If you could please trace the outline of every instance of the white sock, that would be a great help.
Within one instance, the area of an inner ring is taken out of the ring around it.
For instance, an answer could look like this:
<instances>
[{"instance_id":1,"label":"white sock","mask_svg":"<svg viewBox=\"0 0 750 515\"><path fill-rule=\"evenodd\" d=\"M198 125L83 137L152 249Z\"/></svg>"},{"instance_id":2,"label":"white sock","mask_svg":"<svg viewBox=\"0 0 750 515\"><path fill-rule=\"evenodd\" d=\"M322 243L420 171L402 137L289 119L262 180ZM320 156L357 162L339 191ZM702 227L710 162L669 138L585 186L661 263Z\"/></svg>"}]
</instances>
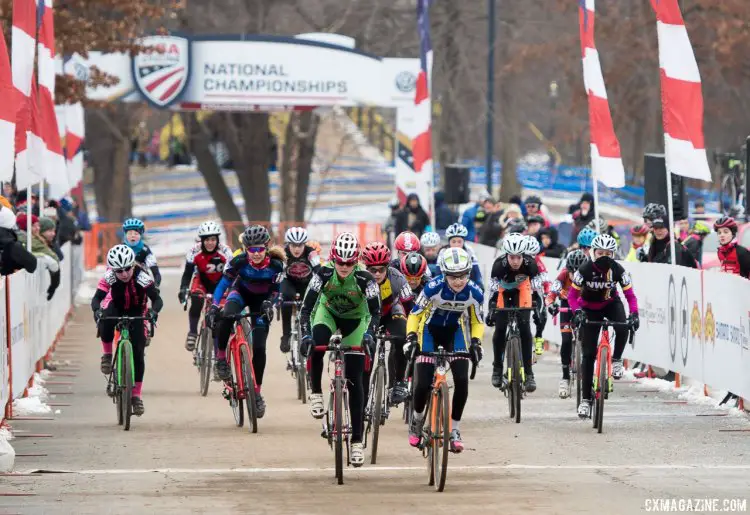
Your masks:
<instances>
[{"instance_id":1,"label":"white sock","mask_svg":"<svg viewBox=\"0 0 750 515\"><path fill-rule=\"evenodd\" d=\"M452 430L460 431L460 421L454 420L452 418L451 423Z\"/></svg>"},{"instance_id":2,"label":"white sock","mask_svg":"<svg viewBox=\"0 0 750 515\"><path fill-rule=\"evenodd\" d=\"M424 417L424 413L422 412L417 412L415 409L413 412L413 416L415 420L417 420L422 421Z\"/></svg>"}]
</instances>

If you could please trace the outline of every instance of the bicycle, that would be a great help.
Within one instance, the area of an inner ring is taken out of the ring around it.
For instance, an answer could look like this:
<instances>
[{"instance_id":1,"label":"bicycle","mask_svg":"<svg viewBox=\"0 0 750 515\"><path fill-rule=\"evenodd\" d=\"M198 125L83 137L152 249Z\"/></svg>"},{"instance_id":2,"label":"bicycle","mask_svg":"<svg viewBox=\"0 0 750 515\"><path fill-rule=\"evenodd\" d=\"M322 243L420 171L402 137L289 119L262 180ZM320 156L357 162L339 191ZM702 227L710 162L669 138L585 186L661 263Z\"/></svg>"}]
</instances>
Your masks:
<instances>
[{"instance_id":1,"label":"bicycle","mask_svg":"<svg viewBox=\"0 0 750 515\"><path fill-rule=\"evenodd\" d=\"M330 390L328 406L324 419L322 436L327 439L329 446L335 450L335 475L339 485L343 484L343 454L345 445L347 456L347 467L350 463L350 441L352 429L349 407L349 397L345 372L345 354L352 352L363 352L362 347L353 347L347 348L342 346L342 337L336 332L330 339L328 345L314 346L314 351L321 352L329 352L333 353L334 374L330 382Z\"/></svg>"},{"instance_id":2,"label":"bicycle","mask_svg":"<svg viewBox=\"0 0 750 515\"><path fill-rule=\"evenodd\" d=\"M206 316L212 304L213 298L212 294L199 294L204 300L203 316L200 323L200 327L196 345L193 351L193 364L198 368L200 384L199 385L201 396L206 397L211 379L211 375L212 365L215 361L214 336L213 332L208 326L206 322ZM187 311L187 300L183 305L184 310Z\"/></svg>"},{"instance_id":3,"label":"bicycle","mask_svg":"<svg viewBox=\"0 0 750 515\"><path fill-rule=\"evenodd\" d=\"M571 362L569 371L568 388L569 396L572 391L574 383L575 384L576 394L576 407L580 404L582 388L582 379L580 374L582 354L581 343L578 328L571 321L570 324L572 332ZM559 313L572 313L571 308L559 307Z\"/></svg>"},{"instance_id":4,"label":"bicycle","mask_svg":"<svg viewBox=\"0 0 750 515\"><path fill-rule=\"evenodd\" d=\"M435 486L436 491L443 492L446 483L451 429L449 385L447 379L447 373L450 368L450 361L454 358L468 359L469 355L465 352L447 352L441 344L435 352L424 352L420 355L435 359L435 371L429 399L427 412L424 419L428 424L422 428L422 437L418 446L427 460L428 485ZM476 375L476 363L472 362L471 379Z\"/></svg>"},{"instance_id":5,"label":"bicycle","mask_svg":"<svg viewBox=\"0 0 750 515\"><path fill-rule=\"evenodd\" d=\"M293 308L292 315L294 321L291 329L290 340L290 356L287 362L287 368L291 373L292 377L296 380L297 390L297 397L303 404L307 404L307 394L308 384L306 360L300 353L299 349L301 330L298 315L302 302L299 293L297 293L294 301L282 301L277 310L277 321L280 317L281 313L281 307L290 306Z\"/></svg>"},{"instance_id":6,"label":"bicycle","mask_svg":"<svg viewBox=\"0 0 750 515\"><path fill-rule=\"evenodd\" d=\"M605 318L603 321L583 321L585 325L600 327L602 329L597 351L595 365L595 372L593 380L591 397L594 401L590 415L593 421L593 427L598 433L602 433L603 423L604 401L613 390L612 369L612 355L610 341L609 328L626 327L630 330L629 340L632 345L634 333L631 320L624 322L619 322L611 321Z\"/></svg>"},{"instance_id":7,"label":"bicycle","mask_svg":"<svg viewBox=\"0 0 750 515\"><path fill-rule=\"evenodd\" d=\"M131 423L132 409L132 394L135 383L135 376L132 344L130 338L130 323L136 321L148 321L153 322L153 318L146 316L114 316L110 317L104 317L99 320L116 320L115 337L116 346L113 356L112 370L109 375L106 390L108 396L112 398L116 406L118 425L123 425L124 431L129 431ZM155 323L150 323L149 328L149 337L153 337ZM99 337L99 330L96 335Z\"/></svg>"},{"instance_id":8,"label":"bicycle","mask_svg":"<svg viewBox=\"0 0 750 515\"><path fill-rule=\"evenodd\" d=\"M376 464L380 425L384 425L390 414L390 405L387 398L386 387L388 381L386 355L386 343L403 339L398 337L387 335L384 329L380 328L375 336L377 341L375 365L370 377L369 393L365 409L365 429L363 442L366 449L369 434L372 430L373 437L372 441L371 464Z\"/></svg>"},{"instance_id":9,"label":"bicycle","mask_svg":"<svg viewBox=\"0 0 750 515\"><path fill-rule=\"evenodd\" d=\"M533 311L535 307L523 308L512 307L510 308L497 308L496 312L508 312L508 322L506 334L506 349L505 354L507 366L507 373L508 384L504 391L509 403L509 415L511 419L515 418L515 423L520 423L521 419L521 402L522 398L525 394L524 384L526 379L525 372L518 319L518 314L523 311Z\"/></svg>"},{"instance_id":10,"label":"bicycle","mask_svg":"<svg viewBox=\"0 0 750 515\"><path fill-rule=\"evenodd\" d=\"M258 428L256 405L256 387L255 374L252 363L253 355L251 342L248 342L248 334L252 341L253 317L266 316L262 313L247 312L229 316L221 315L225 319L235 321L234 329L228 344L228 357L231 356L232 368L232 378L224 382L223 397L228 400L234 416L237 427L242 427L244 422L243 400L246 404L249 431L257 434Z\"/></svg>"}]
</instances>

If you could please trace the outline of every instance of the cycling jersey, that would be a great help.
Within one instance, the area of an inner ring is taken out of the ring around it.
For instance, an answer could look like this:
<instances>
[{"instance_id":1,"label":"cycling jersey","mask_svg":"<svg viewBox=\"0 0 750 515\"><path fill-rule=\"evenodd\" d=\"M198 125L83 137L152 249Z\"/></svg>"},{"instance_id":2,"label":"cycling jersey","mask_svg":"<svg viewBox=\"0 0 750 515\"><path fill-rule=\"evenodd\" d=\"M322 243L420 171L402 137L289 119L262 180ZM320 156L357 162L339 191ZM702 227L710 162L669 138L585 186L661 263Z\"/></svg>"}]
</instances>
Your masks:
<instances>
[{"instance_id":1,"label":"cycling jersey","mask_svg":"<svg viewBox=\"0 0 750 515\"><path fill-rule=\"evenodd\" d=\"M226 290L231 287L230 298L236 294L244 297L249 295L270 298L276 295L279 290L279 284L284 276L283 271L284 263L280 260L266 255L265 259L258 265L251 263L248 254L243 252L232 258L226 266L221 280L215 288L213 301L214 305L219 305Z\"/></svg>"},{"instance_id":2,"label":"cycling jersey","mask_svg":"<svg viewBox=\"0 0 750 515\"><path fill-rule=\"evenodd\" d=\"M124 312L140 314L146 311L148 299L152 301L152 308L157 312L161 310L163 303L154 280L148 272L136 267L130 280L126 282L120 281L113 270L108 269L98 283L97 290L92 300L91 306L94 311L112 306Z\"/></svg>"},{"instance_id":3,"label":"cycling jersey","mask_svg":"<svg viewBox=\"0 0 750 515\"><path fill-rule=\"evenodd\" d=\"M478 260L476 255L472 248L464 244L463 248L467 253L471 259L472 267L470 274L470 278L476 285L482 289L484 289L483 280ZM440 250L438 257L437 262L441 264L445 251L451 247L447 246Z\"/></svg>"},{"instance_id":4,"label":"cycling jersey","mask_svg":"<svg viewBox=\"0 0 750 515\"><path fill-rule=\"evenodd\" d=\"M569 305L574 311L581 308L599 310L620 298L616 286L620 285L627 300L631 313L638 313L637 299L632 289L632 282L630 274L617 262L611 259L611 266L605 270L600 269L595 262L588 260L578 270L573 278L568 297Z\"/></svg>"},{"instance_id":5,"label":"cycling jersey","mask_svg":"<svg viewBox=\"0 0 750 515\"><path fill-rule=\"evenodd\" d=\"M298 283L309 283L314 273L320 266L320 258L317 252L311 247L305 246L302 254L298 257L294 257L286 245L285 250L287 258L286 265L286 277L291 281Z\"/></svg>"},{"instance_id":6,"label":"cycling jersey","mask_svg":"<svg viewBox=\"0 0 750 515\"><path fill-rule=\"evenodd\" d=\"M558 297L562 300L567 300L569 291L572 284L572 278L567 269L563 269L558 275L556 279L552 284L546 298L546 301L548 305L553 303Z\"/></svg>"},{"instance_id":7,"label":"cycling jersey","mask_svg":"<svg viewBox=\"0 0 750 515\"><path fill-rule=\"evenodd\" d=\"M745 247L738 245L737 240L734 240L725 245L721 245L717 250L717 254L721 264L721 270L727 272L747 278L750 278L750 252Z\"/></svg>"},{"instance_id":8,"label":"cycling jersey","mask_svg":"<svg viewBox=\"0 0 750 515\"><path fill-rule=\"evenodd\" d=\"M489 289L493 299L497 296L497 292L501 289L506 290L510 290L517 289L525 280L529 279L531 283L532 288L536 290L543 288L543 280L535 260L533 260L527 256L523 256L523 261L520 267L516 270L512 269L508 262L507 255L502 255L495 260L492 268Z\"/></svg>"},{"instance_id":9,"label":"cycling jersey","mask_svg":"<svg viewBox=\"0 0 750 515\"><path fill-rule=\"evenodd\" d=\"M383 282L379 285L381 302L381 315L385 316L391 313L405 315L405 306L414 299L414 295L405 278L401 272L389 266L387 268L386 277Z\"/></svg>"},{"instance_id":10,"label":"cycling jersey","mask_svg":"<svg viewBox=\"0 0 750 515\"><path fill-rule=\"evenodd\" d=\"M541 253L534 257L539 271L540 277L539 281L537 283L541 282L541 287L534 288L538 291L543 291L546 296L549 292L551 282L550 283L546 267L543 262L542 257Z\"/></svg>"},{"instance_id":11,"label":"cycling jersey","mask_svg":"<svg viewBox=\"0 0 750 515\"><path fill-rule=\"evenodd\" d=\"M152 275L157 286L159 286L161 282L161 277L156 258L149 246L144 243L140 249L136 253L136 263L140 265L144 269L151 272Z\"/></svg>"},{"instance_id":12,"label":"cycling jersey","mask_svg":"<svg viewBox=\"0 0 750 515\"><path fill-rule=\"evenodd\" d=\"M226 265L232 258L232 251L226 244L219 244L213 252L208 252L204 251L200 243L192 247L186 254L186 263L181 280L180 289L187 289L190 282L190 278L195 275L199 281L208 292L213 292L216 286L221 279Z\"/></svg>"}]
</instances>

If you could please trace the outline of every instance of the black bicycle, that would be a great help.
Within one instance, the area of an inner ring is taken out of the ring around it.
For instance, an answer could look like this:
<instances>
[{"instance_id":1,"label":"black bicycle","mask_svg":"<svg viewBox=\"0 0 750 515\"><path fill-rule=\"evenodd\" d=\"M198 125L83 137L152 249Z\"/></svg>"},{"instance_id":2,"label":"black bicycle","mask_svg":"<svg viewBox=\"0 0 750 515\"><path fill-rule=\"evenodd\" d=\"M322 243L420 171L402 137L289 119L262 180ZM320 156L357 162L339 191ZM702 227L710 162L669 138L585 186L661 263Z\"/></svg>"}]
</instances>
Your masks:
<instances>
[{"instance_id":1,"label":"black bicycle","mask_svg":"<svg viewBox=\"0 0 750 515\"><path fill-rule=\"evenodd\" d=\"M293 322L289 341L290 347L290 354L287 363L287 369L296 381L297 397L305 405L307 401L307 391L309 387L309 381L307 377L306 359L299 353L299 346L301 338L301 328L298 315L302 302L298 293L293 301L284 301L280 303L280 307L289 306L293 307L292 318ZM280 308L277 312L277 319L280 317Z\"/></svg>"},{"instance_id":2,"label":"black bicycle","mask_svg":"<svg viewBox=\"0 0 750 515\"><path fill-rule=\"evenodd\" d=\"M370 378L369 393L365 410L365 424L364 446L368 447L368 435L372 431L371 464L376 464L380 428L389 417L390 409L386 386L388 382L388 377L386 355L386 343L402 340L402 338L389 335L381 327L376 336L377 345L374 360L374 366Z\"/></svg>"},{"instance_id":3,"label":"black bicycle","mask_svg":"<svg viewBox=\"0 0 750 515\"><path fill-rule=\"evenodd\" d=\"M507 386L504 391L509 403L509 415L511 419L515 418L516 423L520 423L521 419L521 401L525 393L524 382L525 384L525 370L523 360L522 348L518 318L519 313L523 311L534 311L534 307L526 308L511 307L509 308L497 308L497 312L508 312L508 322L506 334L506 346L505 355L507 366Z\"/></svg>"}]
</instances>

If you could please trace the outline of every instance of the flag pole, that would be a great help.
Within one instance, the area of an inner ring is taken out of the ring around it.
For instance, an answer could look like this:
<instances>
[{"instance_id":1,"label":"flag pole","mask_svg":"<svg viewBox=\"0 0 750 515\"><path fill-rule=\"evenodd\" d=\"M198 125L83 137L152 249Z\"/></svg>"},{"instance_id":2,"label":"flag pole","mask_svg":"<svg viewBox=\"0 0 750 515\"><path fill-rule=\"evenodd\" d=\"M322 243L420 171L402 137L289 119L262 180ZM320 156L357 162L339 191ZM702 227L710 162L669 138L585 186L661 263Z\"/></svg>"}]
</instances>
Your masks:
<instances>
[{"instance_id":1,"label":"flag pole","mask_svg":"<svg viewBox=\"0 0 750 515\"><path fill-rule=\"evenodd\" d=\"M668 156L665 152L667 195L668 210L667 215L667 219L670 242L670 252L671 256L670 261L672 266L676 266L676 254L675 256L676 246L674 228L674 221L672 183L672 175L670 171Z\"/></svg>"},{"instance_id":2,"label":"flag pole","mask_svg":"<svg viewBox=\"0 0 750 515\"><path fill-rule=\"evenodd\" d=\"M26 229L27 235L27 251L31 252L32 248L32 244L31 240L32 236L32 208L31 210L32 200L31 185L29 184L26 191L27 193L26 209L27 219Z\"/></svg>"},{"instance_id":3,"label":"flag pole","mask_svg":"<svg viewBox=\"0 0 750 515\"><path fill-rule=\"evenodd\" d=\"M600 234L599 219L599 205L598 182L597 173L593 169L593 160L592 162L592 170L593 186L594 204L593 208L594 210L595 230L597 234Z\"/></svg>"}]
</instances>

